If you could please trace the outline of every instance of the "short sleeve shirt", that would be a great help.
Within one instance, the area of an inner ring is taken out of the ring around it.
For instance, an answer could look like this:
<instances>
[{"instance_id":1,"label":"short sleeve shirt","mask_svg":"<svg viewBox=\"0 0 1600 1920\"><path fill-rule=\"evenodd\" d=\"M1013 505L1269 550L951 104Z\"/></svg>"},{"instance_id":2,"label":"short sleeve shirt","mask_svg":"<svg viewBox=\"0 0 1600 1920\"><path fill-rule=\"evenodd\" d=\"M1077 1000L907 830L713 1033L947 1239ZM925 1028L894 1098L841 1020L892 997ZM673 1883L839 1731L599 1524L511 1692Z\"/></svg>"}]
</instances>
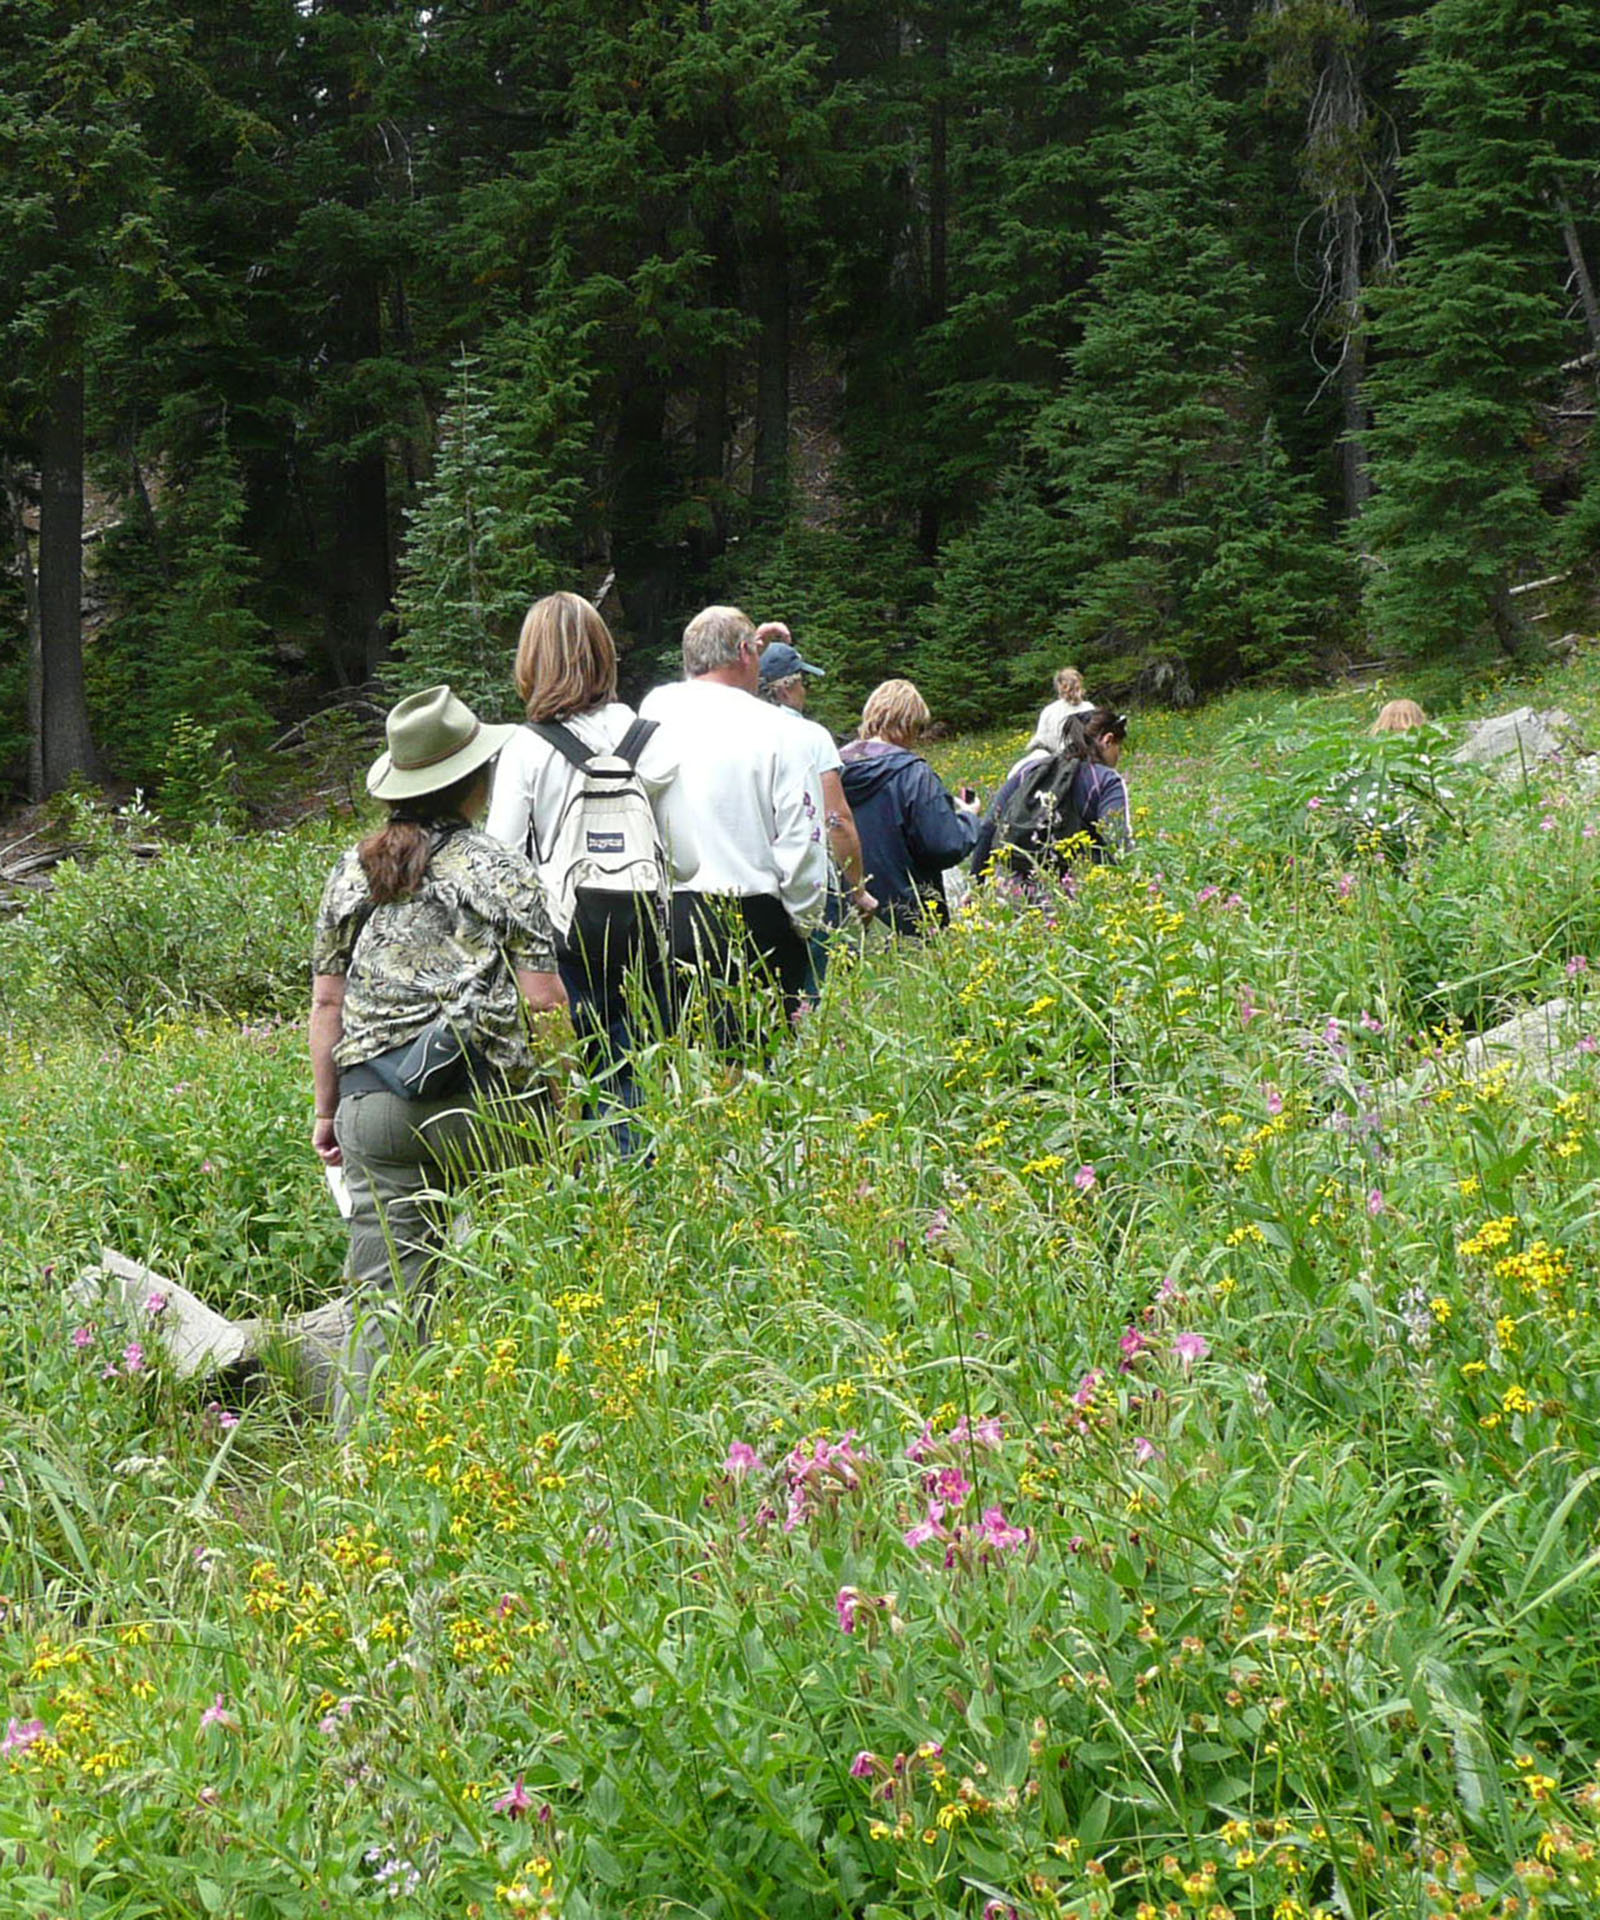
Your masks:
<instances>
[{"instance_id":1,"label":"short sleeve shirt","mask_svg":"<svg viewBox=\"0 0 1600 1920\"><path fill-rule=\"evenodd\" d=\"M414 897L372 908L365 875L354 849L342 857L325 886L313 936L313 972L346 977L342 1036L334 1050L335 1064L346 1068L408 1043L441 1013L461 1022L493 1065L514 1078L534 1068L516 971L555 972L553 934L533 870L524 859L482 833L468 830L436 836L425 879Z\"/></svg>"}]
</instances>

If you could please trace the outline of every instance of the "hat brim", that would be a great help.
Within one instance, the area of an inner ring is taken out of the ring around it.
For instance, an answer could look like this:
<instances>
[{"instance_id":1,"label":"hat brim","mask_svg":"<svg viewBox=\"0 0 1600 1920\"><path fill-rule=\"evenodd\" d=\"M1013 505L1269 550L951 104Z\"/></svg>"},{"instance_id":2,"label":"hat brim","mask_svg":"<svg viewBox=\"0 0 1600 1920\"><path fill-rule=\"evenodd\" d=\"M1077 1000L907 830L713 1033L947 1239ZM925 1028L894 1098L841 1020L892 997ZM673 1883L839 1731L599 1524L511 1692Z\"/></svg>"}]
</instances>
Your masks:
<instances>
[{"instance_id":1,"label":"hat brim","mask_svg":"<svg viewBox=\"0 0 1600 1920\"><path fill-rule=\"evenodd\" d=\"M814 664L802 660L797 670L803 674L824 678L826 670Z\"/></svg>"},{"instance_id":2,"label":"hat brim","mask_svg":"<svg viewBox=\"0 0 1600 1920\"><path fill-rule=\"evenodd\" d=\"M373 765L367 775L367 790L373 798L390 801L416 797L446 789L483 766L500 752L518 730L515 724L482 724L469 743L457 752L425 768L397 770L387 749Z\"/></svg>"}]
</instances>

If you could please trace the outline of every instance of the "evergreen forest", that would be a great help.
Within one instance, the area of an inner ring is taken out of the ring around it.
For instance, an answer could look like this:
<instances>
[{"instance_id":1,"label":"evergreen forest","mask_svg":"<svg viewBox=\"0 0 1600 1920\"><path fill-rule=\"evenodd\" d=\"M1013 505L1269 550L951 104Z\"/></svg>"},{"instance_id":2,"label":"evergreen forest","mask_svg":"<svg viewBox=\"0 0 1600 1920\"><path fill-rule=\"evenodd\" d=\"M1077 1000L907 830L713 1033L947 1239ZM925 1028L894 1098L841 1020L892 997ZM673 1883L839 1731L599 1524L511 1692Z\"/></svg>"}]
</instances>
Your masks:
<instances>
[{"instance_id":1,"label":"evergreen forest","mask_svg":"<svg viewBox=\"0 0 1600 1920\"><path fill-rule=\"evenodd\" d=\"M257 753L289 715L362 689L377 699L442 676L503 712L517 626L529 599L558 585L598 594L626 650L625 692L671 669L681 621L713 598L786 620L830 670L831 718L888 673L913 674L944 722L970 727L1019 710L1066 657L1109 694L1178 700L1261 675L1292 679L1375 658L1474 664L1537 651L1593 618L1599 574L1600 9L1589 0L673 0L228 0L0 0L0 773L13 797L107 776L152 783L201 757Z\"/></svg>"}]
</instances>

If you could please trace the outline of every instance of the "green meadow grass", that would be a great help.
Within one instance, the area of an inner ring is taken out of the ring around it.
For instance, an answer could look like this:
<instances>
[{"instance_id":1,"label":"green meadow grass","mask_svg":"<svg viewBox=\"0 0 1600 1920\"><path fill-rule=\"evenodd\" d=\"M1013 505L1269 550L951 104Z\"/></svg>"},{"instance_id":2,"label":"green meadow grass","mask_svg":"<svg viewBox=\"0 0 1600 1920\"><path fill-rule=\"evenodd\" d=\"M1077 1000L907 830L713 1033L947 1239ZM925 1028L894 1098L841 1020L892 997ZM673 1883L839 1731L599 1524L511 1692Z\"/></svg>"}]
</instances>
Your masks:
<instances>
[{"instance_id":1,"label":"green meadow grass","mask_svg":"<svg viewBox=\"0 0 1600 1920\"><path fill-rule=\"evenodd\" d=\"M940 941L840 959L821 1007L765 1073L738 1077L675 1043L642 1060L653 1164L619 1164L581 1121L545 1161L484 1183L450 1261L437 1344L392 1366L370 1421L342 1447L270 1377L233 1406L165 1376L158 1331L72 1311L61 1285L107 1239L234 1312L295 1309L334 1290L343 1236L313 1160L299 1006L309 905L348 821L257 845L206 838L144 865L114 849L0 939L10 1034L0 1066L0 1723L0 1913L106 1915L986 1916L1592 1915L1600 1902L1599 1333L1594 1314L1598 1008L1583 996L1600 951L1600 812L1569 772L1503 788L1445 765L1439 738L1369 743L1372 692L1323 701L1256 696L1190 716L1137 716L1125 765L1141 818L1138 856L1039 911L985 893ZM1559 993L1570 1060L1555 1083L1454 1069L1465 1034ZM941 745L941 770L992 787L1026 731ZM1586 660L1530 691L1594 718ZM1432 1059L1443 1077L1413 1100L1379 1090Z\"/></svg>"}]
</instances>

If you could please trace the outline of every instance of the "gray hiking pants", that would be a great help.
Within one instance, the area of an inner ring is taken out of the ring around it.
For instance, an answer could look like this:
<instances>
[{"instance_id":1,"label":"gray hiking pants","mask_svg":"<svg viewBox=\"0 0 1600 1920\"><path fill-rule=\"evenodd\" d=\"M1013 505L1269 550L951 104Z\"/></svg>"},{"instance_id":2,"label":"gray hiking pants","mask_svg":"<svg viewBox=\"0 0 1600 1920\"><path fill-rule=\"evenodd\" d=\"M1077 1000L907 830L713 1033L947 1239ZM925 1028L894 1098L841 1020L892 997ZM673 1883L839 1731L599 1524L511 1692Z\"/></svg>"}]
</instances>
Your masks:
<instances>
[{"instance_id":1,"label":"gray hiking pants","mask_svg":"<svg viewBox=\"0 0 1600 1920\"><path fill-rule=\"evenodd\" d=\"M453 1196L474 1173L513 1157L531 1157L514 1129L516 1122L535 1119L543 1109L539 1095L506 1097L481 1108L460 1098L428 1102L409 1101L387 1091L369 1090L342 1095L334 1123L352 1203L347 1269L353 1324L331 1401L336 1430L346 1433L366 1403L379 1361L400 1338L427 1343L434 1295L432 1268L448 1234Z\"/></svg>"}]
</instances>

